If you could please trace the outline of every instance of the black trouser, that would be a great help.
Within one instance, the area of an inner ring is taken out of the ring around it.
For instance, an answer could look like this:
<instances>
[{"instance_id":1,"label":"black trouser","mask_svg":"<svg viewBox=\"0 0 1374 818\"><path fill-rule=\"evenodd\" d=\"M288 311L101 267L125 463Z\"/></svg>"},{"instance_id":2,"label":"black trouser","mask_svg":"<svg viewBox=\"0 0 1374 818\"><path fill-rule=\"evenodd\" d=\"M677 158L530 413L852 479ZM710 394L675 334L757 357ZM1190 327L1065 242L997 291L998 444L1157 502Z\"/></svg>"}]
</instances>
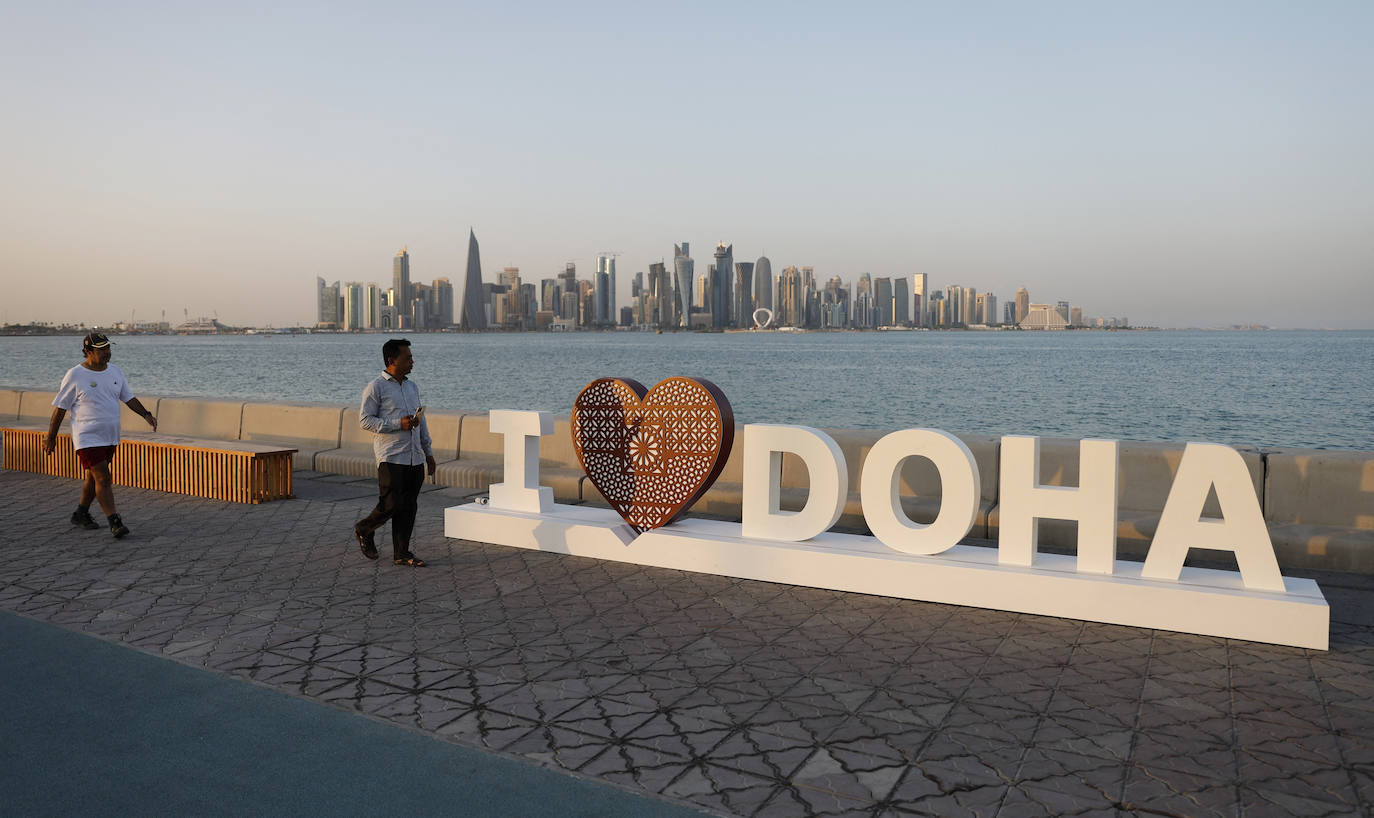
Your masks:
<instances>
[{"instance_id":1,"label":"black trouser","mask_svg":"<svg viewBox=\"0 0 1374 818\"><path fill-rule=\"evenodd\" d=\"M355 525L355 530L364 536L373 533L390 519L392 523L392 535L394 558L400 558L409 553L410 540L417 513L418 497L424 481L425 469L423 465L410 466L386 462L378 463L379 501L370 514Z\"/></svg>"}]
</instances>

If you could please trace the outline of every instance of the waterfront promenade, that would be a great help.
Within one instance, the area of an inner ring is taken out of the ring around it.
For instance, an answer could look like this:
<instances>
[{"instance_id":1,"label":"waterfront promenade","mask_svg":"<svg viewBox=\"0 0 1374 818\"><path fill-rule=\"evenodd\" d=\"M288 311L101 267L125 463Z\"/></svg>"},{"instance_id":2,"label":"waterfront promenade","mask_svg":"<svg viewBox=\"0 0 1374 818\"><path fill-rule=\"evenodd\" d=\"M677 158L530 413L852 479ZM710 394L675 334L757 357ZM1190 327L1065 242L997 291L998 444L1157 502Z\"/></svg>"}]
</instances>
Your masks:
<instances>
[{"instance_id":1,"label":"waterfront promenade","mask_svg":"<svg viewBox=\"0 0 1374 818\"><path fill-rule=\"evenodd\" d=\"M282 700L237 696L238 707L263 708L263 749L318 746L318 753L286 754L280 766L223 765L213 729L177 739L175 731L152 731L146 742L175 740L181 757L201 761L206 812L313 811L295 798L308 785L347 792L373 771L394 780L369 754L394 733L398 759L415 758L420 792L435 801L418 812L461 814L450 798L474 781L511 793L509 804L486 804L492 814L680 814L684 806L723 816L1086 815L1348 815L1374 811L1374 576L1308 573L1319 581L1332 610L1329 653L715 577L443 539L441 511L466 493L433 486L422 495L415 549L432 567L416 571L364 560L349 535L374 499L375 483L367 479L298 471L295 499L254 506L120 488L120 505L134 535L121 541L67 524L77 484L71 480L0 470L0 521L7 532L7 560L0 565L0 610L107 641L98 651L65 640L7 639L5 668L47 664L96 681L121 651L139 651L189 666L157 665L137 676L147 701L92 696L89 708L130 707L132 725L148 706L186 692L181 670L214 675L215 682L324 706L367 727L303 726L276 711ZM165 746L144 742L137 732L110 744L102 776L66 776L60 784L26 770L21 750L3 776L7 803L41 803L52 813L101 812L89 809L99 782L156 761ZM4 744L12 754L65 730L83 740L69 718L48 728L32 719L5 719ZM149 812L165 811L188 782L181 775L122 794ZM20 713L45 710L45 698L80 696L69 682L10 693L9 708ZM355 813L392 811L381 791L351 804ZM506 765L490 767L433 748L471 748ZM229 737L236 710L211 707L197 716L223 720ZM567 773L522 789L525 771ZM318 765L319 757L344 755L352 764Z\"/></svg>"}]
</instances>

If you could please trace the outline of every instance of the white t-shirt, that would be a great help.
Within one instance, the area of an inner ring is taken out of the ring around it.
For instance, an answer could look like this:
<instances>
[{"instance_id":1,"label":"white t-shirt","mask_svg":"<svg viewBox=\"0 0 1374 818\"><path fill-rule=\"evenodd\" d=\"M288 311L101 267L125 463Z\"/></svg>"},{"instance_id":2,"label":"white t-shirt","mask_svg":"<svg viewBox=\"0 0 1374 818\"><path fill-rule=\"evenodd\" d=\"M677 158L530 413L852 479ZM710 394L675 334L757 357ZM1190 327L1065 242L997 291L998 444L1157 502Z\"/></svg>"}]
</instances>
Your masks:
<instances>
[{"instance_id":1,"label":"white t-shirt","mask_svg":"<svg viewBox=\"0 0 1374 818\"><path fill-rule=\"evenodd\" d=\"M78 364L67 372L53 401L53 406L67 410L71 416L71 432L75 450L119 444L121 428L121 405L134 397L123 371L116 365L109 363L105 370L97 372Z\"/></svg>"}]
</instances>

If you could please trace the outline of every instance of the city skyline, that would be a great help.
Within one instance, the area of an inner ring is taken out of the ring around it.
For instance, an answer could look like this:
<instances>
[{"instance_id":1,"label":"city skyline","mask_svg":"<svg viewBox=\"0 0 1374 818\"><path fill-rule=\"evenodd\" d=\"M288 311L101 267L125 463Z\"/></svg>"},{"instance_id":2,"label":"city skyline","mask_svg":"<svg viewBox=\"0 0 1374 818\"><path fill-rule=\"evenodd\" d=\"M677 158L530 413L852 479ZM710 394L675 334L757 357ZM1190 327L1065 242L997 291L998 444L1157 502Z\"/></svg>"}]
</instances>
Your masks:
<instances>
[{"instance_id":1,"label":"city skyline","mask_svg":"<svg viewBox=\"0 0 1374 818\"><path fill-rule=\"evenodd\" d=\"M1374 5L1334 1L1316 10L1284 4L1163 3L1133 8L1070 3L934 7L874 4L831 10L790 5L698 6L688 13L634 6L449 7L421 4L342 11L133 3L116 9L94 3L14 8L0 37L0 84L14 128L0 130L0 147L9 158L0 187L0 257L6 285L0 321L92 322L219 314L228 324L286 326L312 324L307 302L282 289L293 280L383 281L375 250L408 246L419 279L464 282L469 225L481 233L489 274L509 266L542 280L572 261L585 271L610 247L619 260L617 302L627 303L630 276L662 260L671 272L673 243L696 244L697 276L712 266L717 242L733 245L735 262L768 254L775 273L806 263L823 276L930 274L931 282L970 281L1006 300L1021 284L1129 315L1138 326L1374 327L1374 246L1364 237L1374 204L1374 113L1363 101L1374 66ZM64 43L64 60L51 60L51 42Z\"/></svg>"},{"instance_id":2,"label":"city skyline","mask_svg":"<svg viewBox=\"0 0 1374 818\"><path fill-rule=\"evenodd\" d=\"M1130 328L1127 316L1095 316L1067 300L1033 302L1025 285L1001 305L995 293L960 283L931 288L928 274L874 276L866 271L848 280L836 273L823 282L812 266L787 265L775 279L769 257L734 263L734 244L718 243L706 272L696 276L690 241L673 245L674 272L670 273L662 260L630 275L628 304L616 297L617 252L598 255L594 273L579 279L575 263L567 262L555 277L536 278L511 265L502 269L492 281L482 273L478 239L471 228L463 289L458 292L446 276L426 284L412 278L407 245L393 259L391 288L364 281L330 282L316 276L314 329L347 331L478 330L693 329L752 329L762 320L763 328L846 329L1017 327L1024 329ZM129 328L166 331L172 326L146 324Z\"/></svg>"}]
</instances>

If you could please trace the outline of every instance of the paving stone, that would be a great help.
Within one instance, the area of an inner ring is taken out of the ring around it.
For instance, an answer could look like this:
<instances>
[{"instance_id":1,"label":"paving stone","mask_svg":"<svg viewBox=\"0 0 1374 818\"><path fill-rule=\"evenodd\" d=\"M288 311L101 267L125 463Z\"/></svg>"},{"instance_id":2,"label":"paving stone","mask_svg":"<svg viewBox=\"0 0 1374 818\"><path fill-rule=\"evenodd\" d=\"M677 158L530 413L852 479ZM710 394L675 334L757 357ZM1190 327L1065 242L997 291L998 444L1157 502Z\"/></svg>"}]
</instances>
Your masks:
<instances>
[{"instance_id":1,"label":"paving stone","mask_svg":"<svg viewBox=\"0 0 1374 818\"><path fill-rule=\"evenodd\" d=\"M646 793L681 799L717 814L742 816L1061 815L1341 815L1374 813L1374 616L1374 583L1344 575L1317 575L1333 601L1332 650L1321 652L670 571L444 539L441 512L457 495L439 490L423 493L415 543L432 567L418 572L360 558L348 528L373 505L369 481L307 477L299 499L249 506L121 488L120 504L136 533L122 542L69 528L71 481L0 470L0 524L39 548L16 551L0 567L0 608L275 689L368 714L448 741L507 754Z\"/></svg>"}]
</instances>

